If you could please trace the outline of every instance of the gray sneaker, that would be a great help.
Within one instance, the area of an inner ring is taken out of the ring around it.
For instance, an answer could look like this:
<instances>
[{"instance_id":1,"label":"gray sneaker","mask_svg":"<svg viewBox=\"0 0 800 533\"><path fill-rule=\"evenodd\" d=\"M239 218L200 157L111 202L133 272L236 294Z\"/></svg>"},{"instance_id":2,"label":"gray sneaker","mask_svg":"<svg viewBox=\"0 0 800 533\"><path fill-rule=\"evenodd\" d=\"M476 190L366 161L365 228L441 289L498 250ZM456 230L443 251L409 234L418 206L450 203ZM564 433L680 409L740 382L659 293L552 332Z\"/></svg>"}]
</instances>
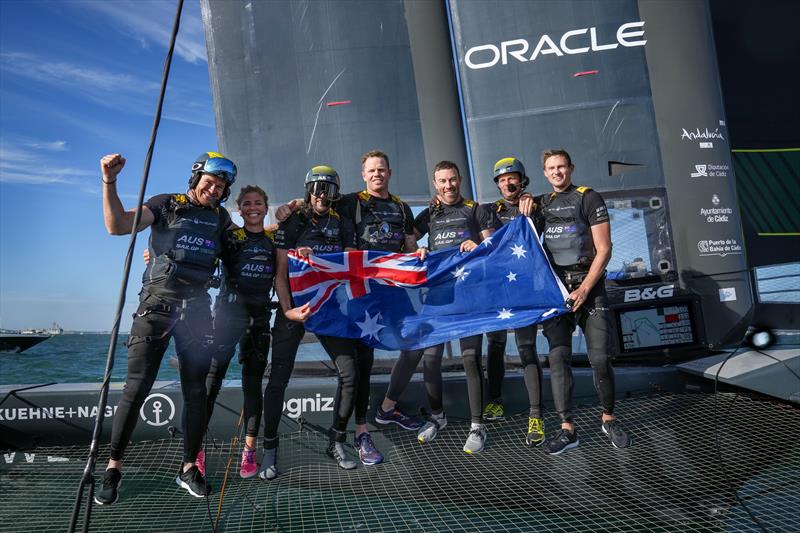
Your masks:
<instances>
[{"instance_id":1,"label":"gray sneaker","mask_svg":"<svg viewBox=\"0 0 800 533\"><path fill-rule=\"evenodd\" d=\"M349 459L345 453L343 444L335 441L330 441L326 451L327 455L335 460L340 468L347 470L354 469L358 466L355 461Z\"/></svg>"},{"instance_id":2,"label":"gray sneaker","mask_svg":"<svg viewBox=\"0 0 800 533\"><path fill-rule=\"evenodd\" d=\"M471 430L463 448L463 452L470 454L478 453L483 451L487 437L485 426L481 424L478 427Z\"/></svg>"},{"instance_id":3,"label":"gray sneaker","mask_svg":"<svg viewBox=\"0 0 800 533\"><path fill-rule=\"evenodd\" d=\"M272 449L265 449L260 469L257 476L263 480L270 480L275 479L278 475L277 464L277 447Z\"/></svg>"},{"instance_id":4,"label":"gray sneaker","mask_svg":"<svg viewBox=\"0 0 800 533\"><path fill-rule=\"evenodd\" d=\"M446 414L442 413L441 417L435 417L431 416L427 422L422 427L419 431L417 436L418 438L418 442L422 444L429 443L435 439L439 430L444 428L447 424Z\"/></svg>"}]
</instances>

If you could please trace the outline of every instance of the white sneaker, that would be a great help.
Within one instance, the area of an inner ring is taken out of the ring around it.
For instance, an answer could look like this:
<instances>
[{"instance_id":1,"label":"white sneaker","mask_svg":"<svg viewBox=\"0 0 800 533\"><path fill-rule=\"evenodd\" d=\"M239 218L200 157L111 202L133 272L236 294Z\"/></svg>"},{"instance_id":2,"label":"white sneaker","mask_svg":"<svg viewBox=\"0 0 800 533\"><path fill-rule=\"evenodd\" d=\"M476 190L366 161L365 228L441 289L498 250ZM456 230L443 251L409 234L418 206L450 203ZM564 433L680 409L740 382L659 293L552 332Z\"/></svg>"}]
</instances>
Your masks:
<instances>
[{"instance_id":1,"label":"white sneaker","mask_svg":"<svg viewBox=\"0 0 800 533\"><path fill-rule=\"evenodd\" d=\"M261 467L258 473L259 478L263 480L270 480L275 479L278 475L277 464L277 448L266 450L264 450L264 455L262 461Z\"/></svg>"},{"instance_id":2,"label":"white sneaker","mask_svg":"<svg viewBox=\"0 0 800 533\"><path fill-rule=\"evenodd\" d=\"M342 443L330 441L326 451L327 455L335 460L340 468L347 470L354 469L357 467L357 463L349 459L346 454Z\"/></svg>"},{"instance_id":3,"label":"white sneaker","mask_svg":"<svg viewBox=\"0 0 800 533\"><path fill-rule=\"evenodd\" d=\"M484 425L480 424L473 428L470 432L463 449L464 452L470 454L479 453L484 449L487 436L486 430Z\"/></svg>"},{"instance_id":4,"label":"white sneaker","mask_svg":"<svg viewBox=\"0 0 800 533\"><path fill-rule=\"evenodd\" d=\"M446 414L441 413L440 417L435 416L431 416L418 432L418 441L422 444L432 442L436 437L439 430L444 428L447 424Z\"/></svg>"}]
</instances>

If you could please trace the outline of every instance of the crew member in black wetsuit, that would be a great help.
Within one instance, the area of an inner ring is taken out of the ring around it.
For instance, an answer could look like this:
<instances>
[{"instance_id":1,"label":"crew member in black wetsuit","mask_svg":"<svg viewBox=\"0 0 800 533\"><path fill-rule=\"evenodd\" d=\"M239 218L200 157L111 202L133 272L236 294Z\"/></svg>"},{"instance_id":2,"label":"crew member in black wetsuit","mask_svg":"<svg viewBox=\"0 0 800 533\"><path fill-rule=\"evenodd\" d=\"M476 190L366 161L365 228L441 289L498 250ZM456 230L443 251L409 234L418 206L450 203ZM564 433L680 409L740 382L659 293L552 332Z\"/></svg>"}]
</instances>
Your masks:
<instances>
[{"instance_id":1,"label":"crew member in black wetsuit","mask_svg":"<svg viewBox=\"0 0 800 533\"><path fill-rule=\"evenodd\" d=\"M294 249L303 256L356 250L356 238L351 219L343 217L330 206L339 199L339 174L329 166L316 166L309 171L305 179L306 195L304 206L280 224L276 237L278 252L276 287L281 303L273 331L273 355L272 372L267 390L268 400L265 404L265 454L260 476L269 480L277 475L275 453L268 457L267 452L277 448L278 438L277 431L282 405L283 392L292 370L297 350L305 331L303 324L288 319L285 314L292 300L289 282L287 250ZM336 366L338 374L338 385L334 403L333 423L329 431L330 440L327 452L342 469L356 468L356 463L347 457L343 448L348 420L355 410L356 434L364 444L364 449L370 453L366 456L360 452L361 461L368 465L383 461L366 429L366 414L369 396L369 380L372 363L372 351L361 349L364 345L353 339L319 336L320 342Z\"/></svg>"},{"instance_id":2,"label":"crew member in black wetsuit","mask_svg":"<svg viewBox=\"0 0 800 533\"><path fill-rule=\"evenodd\" d=\"M95 496L95 501L103 506L117 501L124 452L139 417L140 408L151 390L161 361L171 338L175 338L184 403L182 425L184 440L184 457L176 482L193 496L206 497L212 489L194 464L201 447L206 425L206 395L205 380L210 364L211 313L208 286L216 267L224 231L231 224L228 212L218 206L226 199L236 175L236 168L232 161L215 152L206 152L193 163L187 194L164 194L151 197L143 206L137 232L151 226L149 246L151 259L144 273L139 308L135 314L128 341L128 373L125 386L114 417L110 449L110 457L101 488ZM125 211L116 191L116 180L126 161L119 153L102 157L103 205L105 226L110 234L123 235L133 232L134 210Z\"/></svg>"},{"instance_id":3,"label":"crew member in black wetsuit","mask_svg":"<svg viewBox=\"0 0 800 533\"><path fill-rule=\"evenodd\" d=\"M254 477L258 471L256 456L256 442L261 422L263 405L273 400L262 392L262 379L266 368L270 342L270 294L275 274L275 255L274 234L264 229L264 221L268 207L268 199L264 190L256 186L244 186L235 199L245 227L226 230L222 255L222 283L214 307L214 344L210 370L206 381L207 395L207 420L211 418L216 398L238 342L240 348L239 359L242 366L242 385L244 400L244 416L246 434L239 475L244 478ZM285 312L290 319L303 322L309 314L309 306L305 305ZM280 377L280 365L273 364L273 374L277 368ZM200 467L200 455L197 462Z\"/></svg>"},{"instance_id":4,"label":"crew member in black wetsuit","mask_svg":"<svg viewBox=\"0 0 800 533\"><path fill-rule=\"evenodd\" d=\"M594 382L603 409L601 427L614 447L623 448L630 446L630 438L614 415L614 377L609 355L610 315L604 282L606 266L610 260L612 247L608 212L602 197L593 189L573 185L571 179L574 168L569 154L563 150L547 150L542 155L544 174L554 191L539 197L540 215L543 220L544 247L552 266L570 293L568 299L573 312L551 319L543 324L543 331L549 343L549 363L555 408L561 420L561 429L543 445L548 454L559 454L580 444L571 413L573 379L570 362L573 332L576 324L580 326L586 339L588 357L594 374ZM521 204L523 210L528 208Z\"/></svg>"},{"instance_id":5,"label":"crew member in black wetsuit","mask_svg":"<svg viewBox=\"0 0 800 533\"><path fill-rule=\"evenodd\" d=\"M524 379L529 398L529 417L526 434L526 444L539 446L545 439L542 414L542 368L537 355L536 344L537 324L514 329L517 346L523 368ZM494 180L503 198L493 203L480 205L480 209L492 210L503 225L520 215L519 205L520 197L530 182L522 162L515 158L502 158L493 167ZM505 351L507 339L507 330L487 333L488 346L487 361L487 390L490 400L485 409L483 415L485 420L504 420L504 412L502 398L502 382L505 372Z\"/></svg>"},{"instance_id":6,"label":"crew member in black wetsuit","mask_svg":"<svg viewBox=\"0 0 800 533\"><path fill-rule=\"evenodd\" d=\"M432 251L456 247L462 252L469 252L479 245L480 241L489 236L499 224L492 211L480 210L475 202L462 198L460 191L461 178L457 165L449 161L442 161L435 166L433 184L437 194L429 206L416 217L415 226L418 236L429 234L429 246ZM424 378L431 410L431 419L418 431L418 440L422 443L431 442L447 422L442 403L442 384L441 365L444 345L440 344L421 351L402 352L392 371L386 398L394 400L398 399L407 386L421 358L424 362ZM481 356L482 334L460 339L462 359L466 374L470 409L472 422L471 430L463 449L467 453L477 453L483 450L486 438L486 432L482 417L483 406Z\"/></svg>"},{"instance_id":7,"label":"crew member in black wetsuit","mask_svg":"<svg viewBox=\"0 0 800 533\"><path fill-rule=\"evenodd\" d=\"M388 155L381 151L373 150L364 154L361 159L361 172L366 188L360 192L343 195L337 204L337 211L340 215L353 221L356 231L358 248L362 250L372 249L394 252L415 252L424 260L427 249L418 249L413 223L413 215L409 206L399 198L389 192L389 185L392 173L390 166ZM417 431L424 423L417 417L406 415L396 408L396 399L385 398L381 407L378 408L375 419L377 423L384 424L394 423L406 429ZM297 205L299 201L294 201L286 206L282 206L276 213L278 220L285 219ZM360 456L370 457L370 442L355 442ZM372 354L372 349L362 343L361 352Z\"/></svg>"}]
</instances>

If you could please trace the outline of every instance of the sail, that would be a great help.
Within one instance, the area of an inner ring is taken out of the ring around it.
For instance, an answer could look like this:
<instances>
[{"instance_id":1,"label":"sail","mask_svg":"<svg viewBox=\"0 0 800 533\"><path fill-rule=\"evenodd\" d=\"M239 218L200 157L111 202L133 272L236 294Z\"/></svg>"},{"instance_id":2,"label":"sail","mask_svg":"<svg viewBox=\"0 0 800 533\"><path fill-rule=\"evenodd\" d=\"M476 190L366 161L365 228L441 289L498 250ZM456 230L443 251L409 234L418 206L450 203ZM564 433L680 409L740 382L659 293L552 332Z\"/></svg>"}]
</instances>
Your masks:
<instances>
[{"instance_id":1,"label":"sail","mask_svg":"<svg viewBox=\"0 0 800 533\"><path fill-rule=\"evenodd\" d=\"M536 1L460 0L421 2L407 0L289 1L254 2L202 0L220 148L240 165L241 184L260 183L275 205L302 194L301 180L309 166L326 162L339 170L345 191L361 189L360 154L375 148L388 152L393 170L392 191L411 203L424 204L430 196L430 169L440 159L457 161L473 190L464 192L482 202L499 198L491 173L495 160L514 156L526 163L534 194L550 188L541 173L540 153L547 148L566 148L574 158L574 182L600 191L609 207L614 248L607 283L618 324L634 315L627 305L672 305L670 313L658 311L652 316L688 316L687 323L657 325L666 340L677 327L681 346L716 347L739 342L752 312L753 300L744 252L729 139L721 96L708 3L703 1L617 0ZM634 348L660 350L659 342ZM625 339L618 334L618 347L625 352Z\"/></svg>"},{"instance_id":2,"label":"sail","mask_svg":"<svg viewBox=\"0 0 800 533\"><path fill-rule=\"evenodd\" d=\"M375 2L326 0L314 1L275 0L267 2L222 1L202 0L215 114L221 150L237 163L241 175L236 185L259 184L267 191L273 206L302 195L305 172L314 165L327 164L339 170L344 192L363 189L359 158L373 148L387 152L393 172L391 191L410 203L426 203L430 198L430 169L438 159L452 159L466 167L454 78L449 62L449 39L446 33L425 30L430 23L445 28L444 6L434 3L409 3L396 0Z\"/></svg>"}]
</instances>

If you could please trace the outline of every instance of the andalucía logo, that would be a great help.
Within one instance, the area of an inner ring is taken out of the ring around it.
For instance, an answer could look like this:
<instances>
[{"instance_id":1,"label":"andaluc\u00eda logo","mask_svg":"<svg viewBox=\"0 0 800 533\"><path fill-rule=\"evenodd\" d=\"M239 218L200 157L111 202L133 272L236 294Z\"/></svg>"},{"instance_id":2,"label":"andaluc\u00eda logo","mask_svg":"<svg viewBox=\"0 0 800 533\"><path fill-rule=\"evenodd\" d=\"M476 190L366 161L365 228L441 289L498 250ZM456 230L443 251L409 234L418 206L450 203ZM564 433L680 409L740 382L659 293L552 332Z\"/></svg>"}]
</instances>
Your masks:
<instances>
[{"instance_id":1,"label":"andaluc\u00eda logo","mask_svg":"<svg viewBox=\"0 0 800 533\"><path fill-rule=\"evenodd\" d=\"M707 128L701 131L698 127L693 131L688 131L682 127L681 140L698 141L698 145L702 148L708 147L709 148L713 147L712 140L717 140L725 142L726 141L718 126L715 130L711 131Z\"/></svg>"}]
</instances>

